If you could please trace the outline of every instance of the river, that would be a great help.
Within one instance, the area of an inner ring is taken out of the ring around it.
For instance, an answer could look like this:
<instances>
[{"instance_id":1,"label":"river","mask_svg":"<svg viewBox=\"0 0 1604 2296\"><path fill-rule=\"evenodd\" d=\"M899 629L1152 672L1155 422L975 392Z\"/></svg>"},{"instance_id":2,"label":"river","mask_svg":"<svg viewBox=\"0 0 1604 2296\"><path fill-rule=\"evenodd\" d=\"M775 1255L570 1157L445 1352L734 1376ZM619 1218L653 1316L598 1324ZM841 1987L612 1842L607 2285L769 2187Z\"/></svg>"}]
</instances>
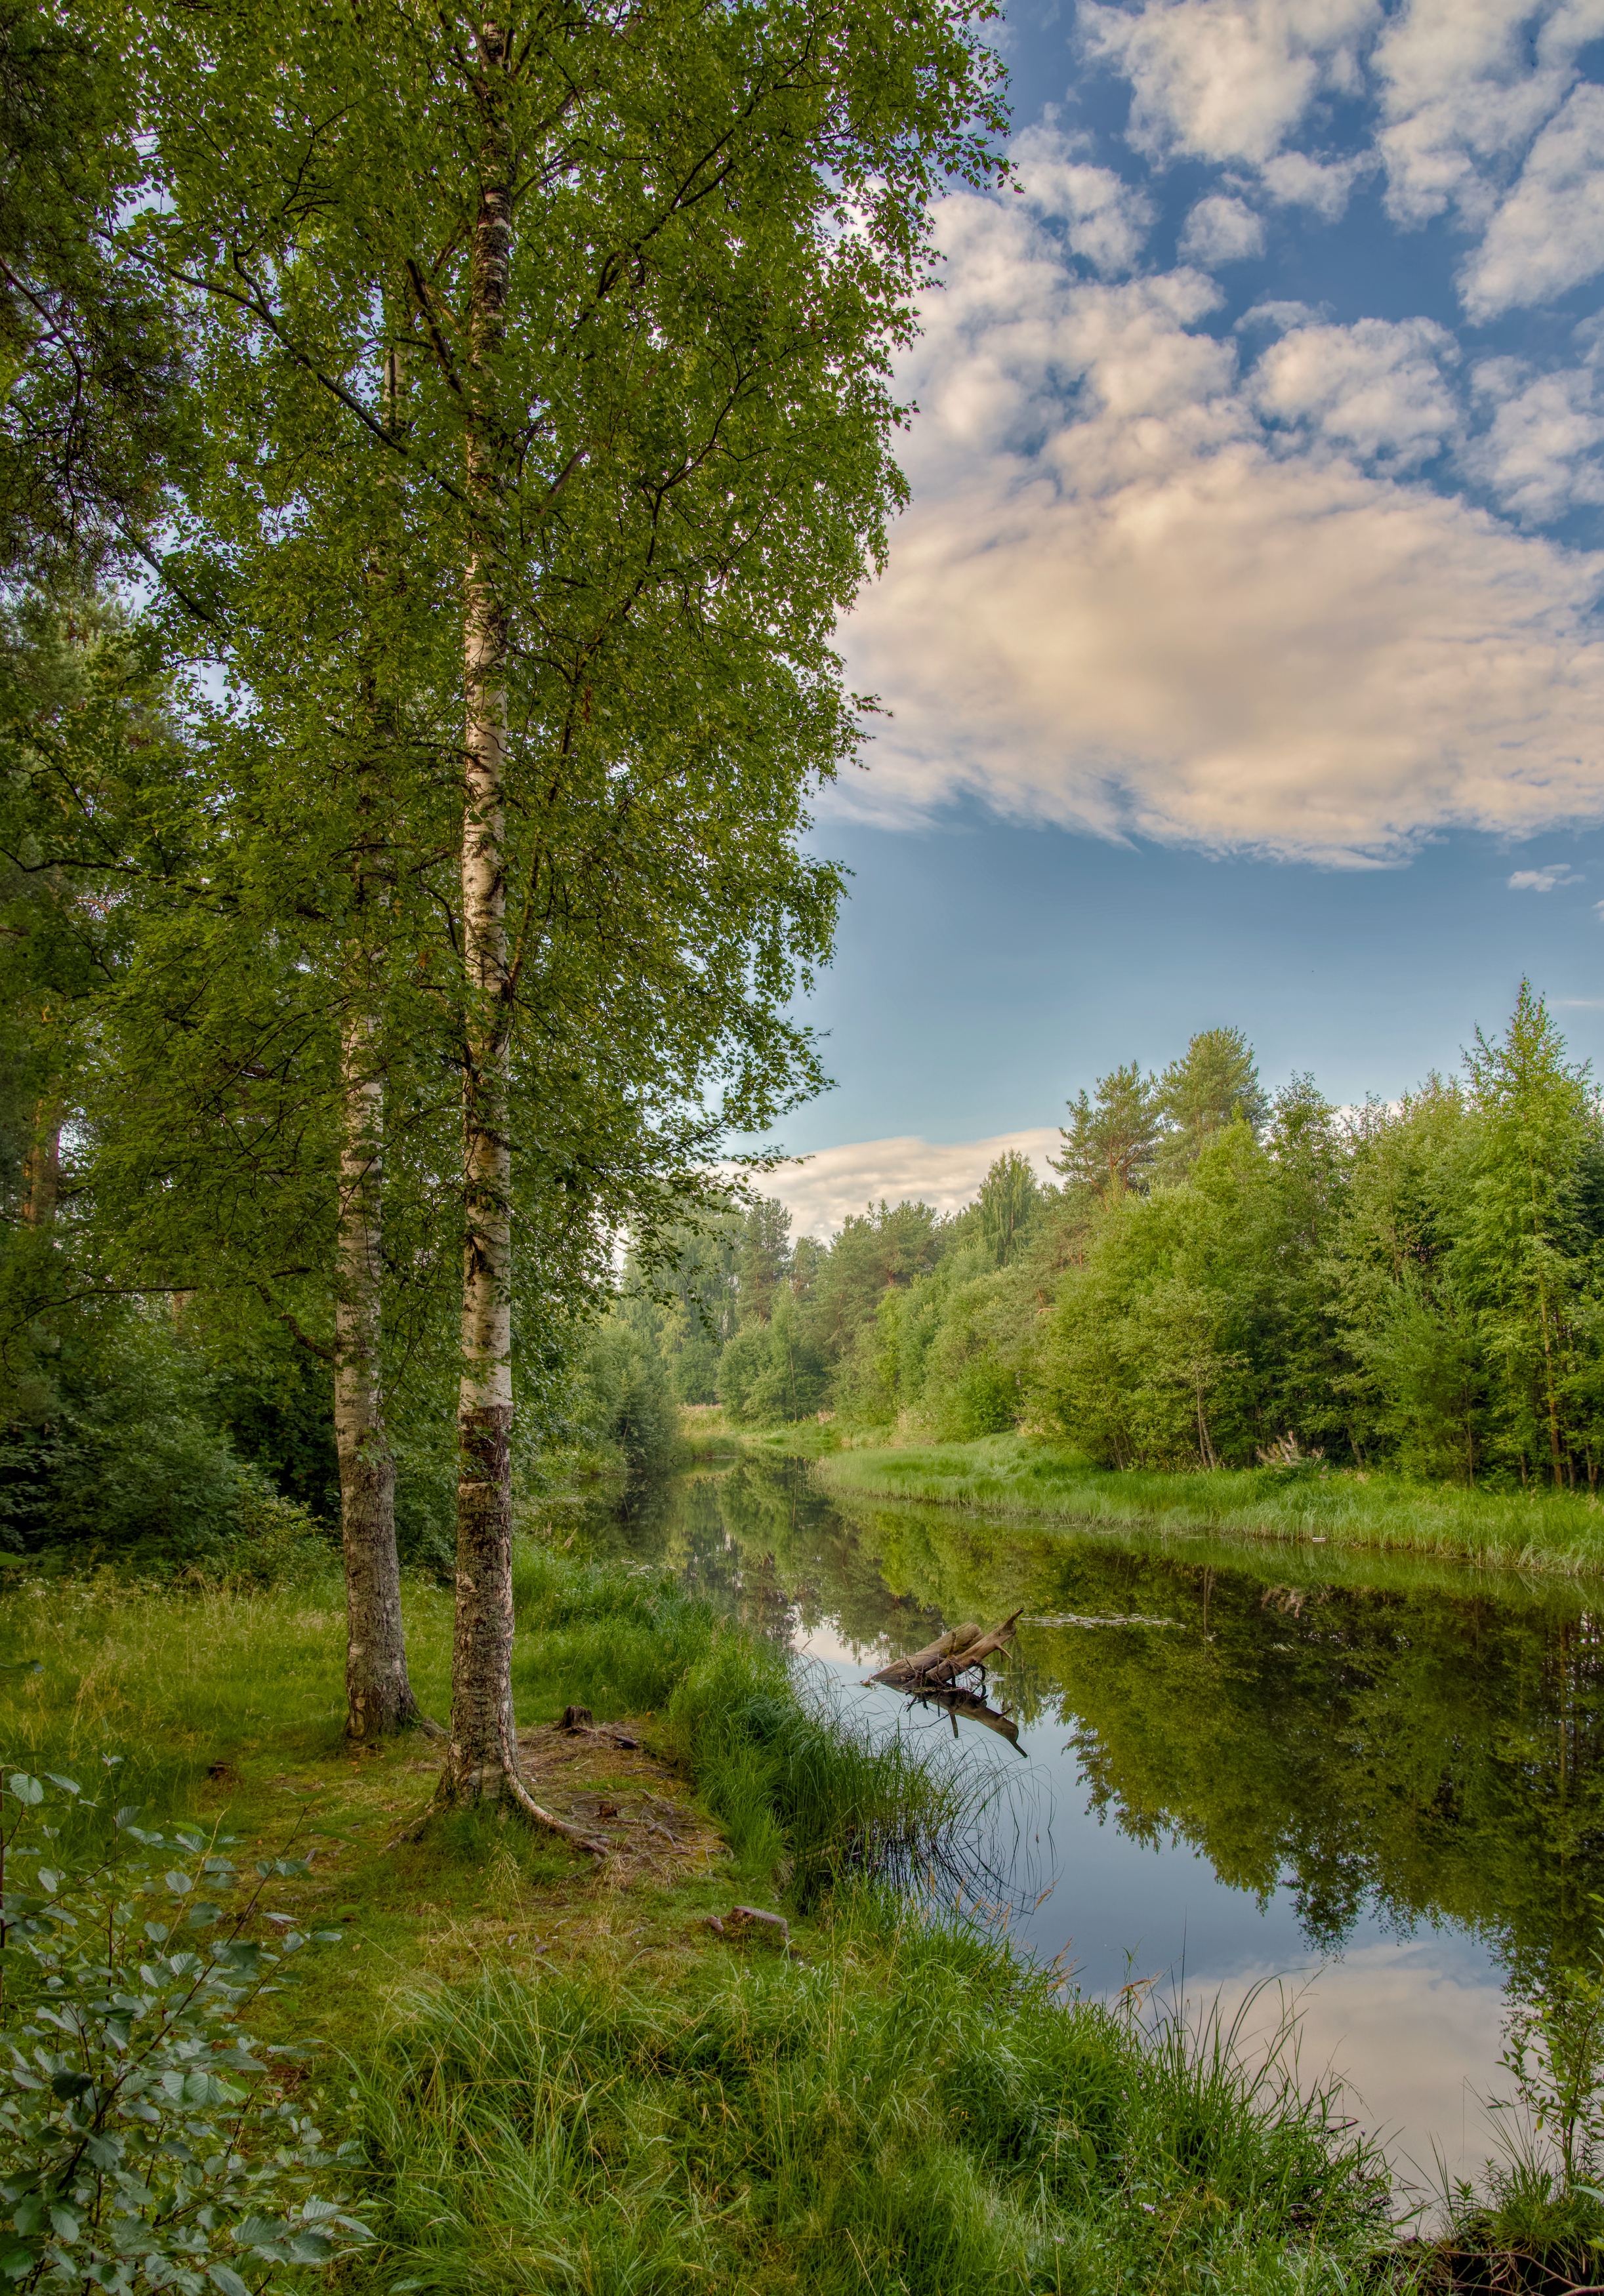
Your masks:
<instances>
[{"instance_id":1,"label":"river","mask_svg":"<svg viewBox=\"0 0 1604 2296\"><path fill-rule=\"evenodd\" d=\"M1244 2032L1261 2033L1295 2003L1304 2077L1331 2066L1346 2079L1353 2116L1384 2140L1403 2181L1428 2189L1439 2171L1474 2177L1498 2138L1485 2101L1511 2091L1498 2062L1510 2000L1592 1952L1604 1879L1604 1601L1587 1587L1305 1545L1027 1528L953 1511L831 1503L803 1463L757 1456L647 1488L597 1531L628 1554L669 1566L692 1587L792 1646L817 1686L869 1728L953 1733L953 1718L863 1683L871 1668L964 1618L989 1625L1023 1610L1012 1661L991 1681L992 1702L1018 1726L1018 1751L992 1728L958 1722L958 1759L1000 1779L993 1845L1014 1941L1106 1998L1133 1980L1245 2019Z\"/></svg>"}]
</instances>

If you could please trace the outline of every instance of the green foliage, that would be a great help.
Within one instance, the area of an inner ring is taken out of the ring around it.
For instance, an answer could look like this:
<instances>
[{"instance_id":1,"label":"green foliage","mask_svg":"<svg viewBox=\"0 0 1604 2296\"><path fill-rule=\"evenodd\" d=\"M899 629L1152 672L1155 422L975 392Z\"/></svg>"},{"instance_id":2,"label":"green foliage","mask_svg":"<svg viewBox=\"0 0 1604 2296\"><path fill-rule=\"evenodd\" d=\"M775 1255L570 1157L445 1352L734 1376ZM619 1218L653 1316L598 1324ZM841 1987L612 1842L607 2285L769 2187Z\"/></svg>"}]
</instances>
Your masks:
<instances>
[{"instance_id":1,"label":"green foliage","mask_svg":"<svg viewBox=\"0 0 1604 2296\"><path fill-rule=\"evenodd\" d=\"M982 1241L992 1265L1001 1269L1020 1255L1036 1222L1041 1192L1029 1162L1016 1151L1008 1151L993 1163L982 1183L978 1201Z\"/></svg>"},{"instance_id":2,"label":"green foliage","mask_svg":"<svg viewBox=\"0 0 1604 2296\"><path fill-rule=\"evenodd\" d=\"M37 0L4 0L0 7L0 579L70 570L83 574L114 558L126 561L162 506L163 483L182 464L179 339L166 298L117 258L108 241L120 206L146 172L136 142L136 105L126 46Z\"/></svg>"},{"instance_id":3,"label":"green foliage","mask_svg":"<svg viewBox=\"0 0 1604 2296\"><path fill-rule=\"evenodd\" d=\"M1604 1961L1595 1935L1590 1956L1579 1964L1551 1961L1536 1979L1518 1990L1506 2021L1506 2046L1500 2062L1513 2079L1517 2098L1494 2104L1504 2119L1502 2155L1488 2161L1483 2190L1461 2181L1448 2191L1449 2248L1467 2249L1521 2270L1532 2265L1560 2285L1592 2279L1604 2248L1604 2195L1598 2185L1604 2165Z\"/></svg>"},{"instance_id":4,"label":"green foliage","mask_svg":"<svg viewBox=\"0 0 1604 2296\"><path fill-rule=\"evenodd\" d=\"M60 1830L36 1814L65 1805L81 1838L88 1804L71 1778L16 1774L9 1779L10 1823L0 1820L4 1997L0 2021L10 2062L0 2071L0 2190L12 2236L1 2269L24 2289L178 2290L182 2296L236 2296L281 2286L297 2267L327 2267L370 2236L329 2176L350 2170L355 2147L328 2151L313 2120L274 2091L270 2052L260 2052L238 2021L307 1940L292 1928L270 1950L247 1934L269 1880L306 1871L305 1858L258 1861L255 1886L242 1890L226 1842L181 1827L168 1835L140 1826L136 1806L101 1811L99 1852L76 1872L58 1865ZM114 1764L102 1791L109 1802L118 1786Z\"/></svg>"},{"instance_id":5,"label":"green foliage","mask_svg":"<svg viewBox=\"0 0 1604 2296\"><path fill-rule=\"evenodd\" d=\"M788 1289L773 1293L769 1320L744 1327L726 1347L719 1362L718 1395L732 1422L738 1425L792 1422L810 1416L821 1407L825 1391L826 1368L822 1352L811 1341L805 1318Z\"/></svg>"},{"instance_id":6,"label":"green foliage","mask_svg":"<svg viewBox=\"0 0 1604 2296\"><path fill-rule=\"evenodd\" d=\"M1063 1129L1064 1149L1053 1163L1071 1186L1077 1186L1101 1199L1147 1185L1163 1132L1163 1112L1156 1080L1133 1062L1097 1080L1095 1103L1083 1089L1069 1105L1070 1122Z\"/></svg>"},{"instance_id":7,"label":"green foliage","mask_svg":"<svg viewBox=\"0 0 1604 2296\"><path fill-rule=\"evenodd\" d=\"M574 1428L581 1447L611 1454L633 1473L659 1471L669 1463L677 1437L677 1414L668 1367L651 1339L618 1315L595 1326L579 1357L574 1385Z\"/></svg>"},{"instance_id":8,"label":"green foliage","mask_svg":"<svg viewBox=\"0 0 1604 2296\"><path fill-rule=\"evenodd\" d=\"M1224 1026L1194 1035L1183 1057L1166 1067L1158 1085L1157 1100L1166 1123L1159 1145L1158 1169L1172 1177L1195 1161L1205 1147L1235 1124L1243 1123L1256 1136L1270 1117L1270 1103L1260 1085L1253 1052L1240 1029Z\"/></svg>"},{"instance_id":9,"label":"green foliage","mask_svg":"<svg viewBox=\"0 0 1604 2296\"><path fill-rule=\"evenodd\" d=\"M1339 1119L1305 1075L1267 1101L1240 1030L1204 1031L1156 1083L1132 1064L1070 1105L1059 1188L1043 1188L1017 1155L999 1160L966 1210L945 1220L918 1202L880 1208L847 1220L829 1245L783 1255L783 1214L749 1222L749 1256L767 1238L760 1289L767 1320L747 1312L719 1359L717 1391L736 1426L784 1424L824 1409L860 1430L895 1426L945 1443L1028 1430L1063 1437L1098 1464L1125 1470L1205 1472L1266 1461L1379 1466L1424 1481L1595 1487L1604 1459L1604 1112L1585 1070L1575 1068L1541 1000L1525 985L1502 1038L1477 1037L1462 1082L1432 1079L1400 1106Z\"/></svg>"}]
</instances>

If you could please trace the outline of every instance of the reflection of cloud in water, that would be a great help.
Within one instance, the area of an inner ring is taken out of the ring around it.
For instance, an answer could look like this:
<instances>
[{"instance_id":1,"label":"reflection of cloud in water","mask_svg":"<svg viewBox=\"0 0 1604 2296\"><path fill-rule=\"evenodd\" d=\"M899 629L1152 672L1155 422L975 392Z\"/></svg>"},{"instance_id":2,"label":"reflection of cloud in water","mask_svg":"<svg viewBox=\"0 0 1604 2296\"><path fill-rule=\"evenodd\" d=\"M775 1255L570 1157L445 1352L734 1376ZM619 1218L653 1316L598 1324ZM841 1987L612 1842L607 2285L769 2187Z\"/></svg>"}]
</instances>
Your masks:
<instances>
[{"instance_id":1,"label":"reflection of cloud in water","mask_svg":"<svg viewBox=\"0 0 1604 2296\"><path fill-rule=\"evenodd\" d=\"M881 1643L858 1644L842 1638L836 1620L828 1617L808 1630L798 1630L792 1644L798 1655L817 1661L830 1669L848 1671L880 1661Z\"/></svg>"},{"instance_id":2,"label":"reflection of cloud in water","mask_svg":"<svg viewBox=\"0 0 1604 2296\"><path fill-rule=\"evenodd\" d=\"M1436 2181L1435 2144L1453 2175L1477 2177L1485 2158L1497 2149L1497 2134L1482 2103L1501 2048L1505 1999L1501 1984L1470 1966L1456 1968L1453 1939L1426 1939L1408 1947L1384 1942L1352 1948L1342 1959L1295 1973L1259 1967L1215 1979L1188 1972L1185 2005L1192 2018L1218 1997L1223 2024L1228 2025L1247 2003L1242 2027L1248 2054L1273 2036L1288 2008L1297 2014L1299 2084L1312 2087L1328 2069L1348 2082L1347 2108L1363 2127L1383 2136L1395 2168L1406 2180Z\"/></svg>"}]
</instances>

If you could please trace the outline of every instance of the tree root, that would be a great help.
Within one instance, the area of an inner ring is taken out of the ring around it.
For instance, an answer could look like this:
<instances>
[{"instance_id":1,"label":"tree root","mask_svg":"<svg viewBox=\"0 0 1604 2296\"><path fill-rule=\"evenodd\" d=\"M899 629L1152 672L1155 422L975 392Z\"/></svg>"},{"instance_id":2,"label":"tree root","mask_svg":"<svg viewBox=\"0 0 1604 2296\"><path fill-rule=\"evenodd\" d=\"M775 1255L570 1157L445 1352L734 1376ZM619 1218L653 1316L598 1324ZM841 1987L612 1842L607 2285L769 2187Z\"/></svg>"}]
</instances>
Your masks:
<instances>
[{"instance_id":1,"label":"tree root","mask_svg":"<svg viewBox=\"0 0 1604 2296\"><path fill-rule=\"evenodd\" d=\"M489 1799L482 1792L487 1771L494 1770L503 1791L525 1818L601 1860L612 1855L615 1845L611 1841L544 1808L530 1795L513 1763L504 1759L472 1774L467 1783L475 1792L473 1799ZM446 1808L460 1806L463 1798L446 1792L446 1776L443 1772L438 1790L416 1818L402 1828L385 1846L389 1851L421 1840L431 1818ZM442 1739L447 1734L436 1725L433 1729Z\"/></svg>"},{"instance_id":2,"label":"tree root","mask_svg":"<svg viewBox=\"0 0 1604 2296\"><path fill-rule=\"evenodd\" d=\"M515 1801L529 1820L555 1833L592 1855L603 1858L611 1855L613 1844L604 1837L587 1833L583 1828L548 1811L533 1800L512 1766L503 1764L503 1775Z\"/></svg>"}]
</instances>

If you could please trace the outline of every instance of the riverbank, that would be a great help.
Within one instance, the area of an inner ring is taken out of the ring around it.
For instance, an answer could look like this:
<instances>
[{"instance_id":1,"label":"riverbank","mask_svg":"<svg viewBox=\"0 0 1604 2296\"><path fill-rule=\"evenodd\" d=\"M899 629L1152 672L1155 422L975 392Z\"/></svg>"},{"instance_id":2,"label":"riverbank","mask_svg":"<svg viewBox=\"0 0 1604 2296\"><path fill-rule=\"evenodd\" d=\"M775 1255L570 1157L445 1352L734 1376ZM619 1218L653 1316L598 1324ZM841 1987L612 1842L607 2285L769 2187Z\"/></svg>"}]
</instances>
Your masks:
<instances>
[{"instance_id":1,"label":"riverbank","mask_svg":"<svg viewBox=\"0 0 1604 2296\"><path fill-rule=\"evenodd\" d=\"M1116 1528L1151 1527L1174 1533L1222 1533L1292 1544L1322 1541L1346 1546L1575 1574L1604 1571L1604 1502L1586 1492L1496 1493L1412 1484L1400 1479L1316 1465L1178 1474L1101 1470L1066 1445L1020 1436L998 1436L970 1443L819 1448L809 1452L823 1487L844 1499L948 1506L1021 1521ZM781 1439L771 1432L763 1439L765 1449Z\"/></svg>"},{"instance_id":2,"label":"riverbank","mask_svg":"<svg viewBox=\"0 0 1604 2296\"><path fill-rule=\"evenodd\" d=\"M269 2042L312 2042L328 2074L283 2077L365 2156L358 2186L380 2243L341 2267L341 2286L639 2287L831 2292L868 2286L993 2296L1009 2289L1311 2288L1362 2271L1381 2235L1377 2162L1346 2133L1335 2096L1298 2095L1281 2061L1244 2070L1221 2033L1152 2026L1063 1996L1052 1972L1028 1972L1002 1946L921 1918L867 1876L889 1859L927 1871L962 1840L965 1811L947 1774L903 1755L873 1755L801 1703L778 1649L730 1628L656 1573L567 1561L530 1546L519 1554L515 1676L525 1758L542 1798L615 1835L616 1853L599 1866L511 1819L459 1814L408 1838L431 1792L436 1761L419 1737L360 1754L341 1742L341 1588L328 1574L278 1589L192 1593L26 1581L0 1600L0 1727L7 1770L92 1776L115 1757L119 1801L239 1837L238 1862L296 1845L312 1867L274 1882L270 1910L306 1929L338 1924L340 1940L306 1948L298 1982L254 2015ZM443 1712L449 1662L450 1596L423 1581L406 1588L414 1683L426 1706ZM611 1738L573 1738L557 1720L569 1702L626 1727ZM58 1863L86 1854L96 1824L65 1805ZM775 1923L708 1925L738 1901L788 1921L790 1953Z\"/></svg>"}]
</instances>

